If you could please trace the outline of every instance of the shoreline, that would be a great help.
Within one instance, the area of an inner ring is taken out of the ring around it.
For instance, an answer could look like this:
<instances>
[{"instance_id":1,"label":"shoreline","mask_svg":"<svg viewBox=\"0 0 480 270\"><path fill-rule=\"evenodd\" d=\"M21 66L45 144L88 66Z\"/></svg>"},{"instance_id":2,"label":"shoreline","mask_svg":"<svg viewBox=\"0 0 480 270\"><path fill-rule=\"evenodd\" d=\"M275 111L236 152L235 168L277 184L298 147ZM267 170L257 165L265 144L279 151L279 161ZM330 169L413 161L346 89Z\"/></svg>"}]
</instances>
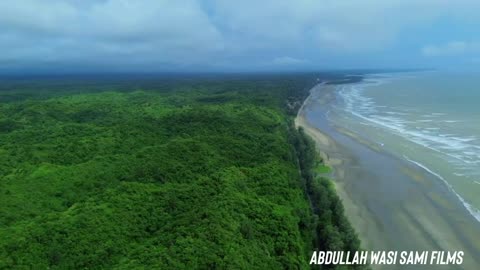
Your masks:
<instances>
[{"instance_id":1,"label":"shoreline","mask_svg":"<svg viewBox=\"0 0 480 270\"><path fill-rule=\"evenodd\" d=\"M339 176L344 178L345 171L344 173L345 166L343 166L344 160L339 156L334 155L333 153L338 153L337 146L336 142L328 135L310 124L307 119L305 109L309 106L311 106L312 92L318 87L326 86L323 84L319 84L310 90L310 94L304 102L299 110L295 119L295 127L297 128L302 127L307 135L309 135L314 141L317 152L320 156L325 164L333 169L336 178ZM358 231L364 231L368 226L364 216L346 192L345 188L342 184L332 179L330 180L334 185L337 192L343 203L347 217L350 221L357 232L362 243L362 247L370 246L368 240Z\"/></svg>"},{"instance_id":2,"label":"shoreline","mask_svg":"<svg viewBox=\"0 0 480 270\"><path fill-rule=\"evenodd\" d=\"M346 215L359 235L363 248L370 250L465 250L465 263L459 267L450 265L451 269L471 269L480 262L480 227L478 223L449 190L432 175L413 164L409 164L390 155L375 145L366 141L351 133L331 126L325 115L336 91L335 86L320 84L313 88L295 118L295 126L304 128L305 132L315 140L316 147L325 163L333 169L333 182L344 206ZM396 269L395 266L374 266L375 269ZM436 269L440 266L427 266L427 269ZM401 270L405 267L396 266Z\"/></svg>"}]
</instances>

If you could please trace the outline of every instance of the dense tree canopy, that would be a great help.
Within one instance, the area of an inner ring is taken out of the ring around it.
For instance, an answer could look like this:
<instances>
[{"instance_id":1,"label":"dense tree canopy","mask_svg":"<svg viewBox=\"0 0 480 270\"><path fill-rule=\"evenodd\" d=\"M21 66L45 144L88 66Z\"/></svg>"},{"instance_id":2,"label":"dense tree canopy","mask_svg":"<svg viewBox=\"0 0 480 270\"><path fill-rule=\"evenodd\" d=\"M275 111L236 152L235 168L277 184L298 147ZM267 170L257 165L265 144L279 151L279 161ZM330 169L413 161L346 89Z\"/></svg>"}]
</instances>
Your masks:
<instances>
[{"instance_id":1,"label":"dense tree canopy","mask_svg":"<svg viewBox=\"0 0 480 270\"><path fill-rule=\"evenodd\" d=\"M59 81L8 82L9 88L0 91L0 269L99 269L103 268L130 269L306 269L312 250L316 248L359 249L358 239L343 215L341 203L328 181L314 176L315 157L312 146L303 132L294 130L291 121L313 81L310 75L259 78L220 78L114 82L104 79L99 83ZM319 206L311 208L309 197Z\"/></svg>"}]
</instances>

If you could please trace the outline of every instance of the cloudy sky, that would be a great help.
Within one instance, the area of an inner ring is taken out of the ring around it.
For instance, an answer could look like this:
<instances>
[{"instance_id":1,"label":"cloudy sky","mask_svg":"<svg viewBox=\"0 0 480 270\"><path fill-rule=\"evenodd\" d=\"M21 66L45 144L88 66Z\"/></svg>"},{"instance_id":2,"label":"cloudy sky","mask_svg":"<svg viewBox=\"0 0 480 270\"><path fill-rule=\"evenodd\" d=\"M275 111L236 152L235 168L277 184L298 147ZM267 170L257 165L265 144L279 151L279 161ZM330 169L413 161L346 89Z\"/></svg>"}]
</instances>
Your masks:
<instances>
[{"instance_id":1,"label":"cloudy sky","mask_svg":"<svg viewBox=\"0 0 480 270\"><path fill-rule=\"evenodd\" d=\"M173 71L257 71L310 70L364 68L480 68L480 0L249 0L0 0L0 72L97 71L127 71L150 72Z\"/></svg>"}]
</instances>

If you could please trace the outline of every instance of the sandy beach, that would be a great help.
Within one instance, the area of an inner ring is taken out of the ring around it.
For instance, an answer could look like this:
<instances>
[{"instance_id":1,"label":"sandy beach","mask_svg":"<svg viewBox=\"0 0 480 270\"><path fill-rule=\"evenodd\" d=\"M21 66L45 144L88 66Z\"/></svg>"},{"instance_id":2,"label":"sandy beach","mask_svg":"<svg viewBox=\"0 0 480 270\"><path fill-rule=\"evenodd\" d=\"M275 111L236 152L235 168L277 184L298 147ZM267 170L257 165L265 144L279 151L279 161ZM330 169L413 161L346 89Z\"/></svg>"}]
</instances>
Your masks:
<instances>
[{"instance_id":1,"label":"sandy beach","mask_svg":"<svg viewBox=\"0 0 480 270\"><path fill-rule=\"evenodd\" d=\"M310 95L300 110L295 122L297 126L302 126L315 141L320 154L328 165L333 168L333 179L338 193L344 204L346 213L359 235L365 250L430 251L465 251L464 262L461 266L453 265L374 266L375 269L476 269L480 263L480 224L474 219L457 198L440 179L418 166L386 152L377 145L329 122L326 116L329 104L334 98L335 85L320 85L313 88Z\"/></svg>"}]
</instances>

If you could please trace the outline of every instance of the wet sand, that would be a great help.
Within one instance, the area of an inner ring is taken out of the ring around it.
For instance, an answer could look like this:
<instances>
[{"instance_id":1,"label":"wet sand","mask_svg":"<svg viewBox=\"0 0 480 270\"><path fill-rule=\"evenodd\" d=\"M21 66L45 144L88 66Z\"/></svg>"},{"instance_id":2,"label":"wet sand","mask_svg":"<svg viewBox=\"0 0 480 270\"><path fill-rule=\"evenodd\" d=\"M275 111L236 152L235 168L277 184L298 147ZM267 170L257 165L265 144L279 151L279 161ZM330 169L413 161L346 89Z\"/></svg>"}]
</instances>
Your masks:
<instances>
[{"instance_id":1,"label":"wet sand","mask_svg":"<svg viewBox=\"0 0 480 270\"><path fill-rule=\"evenodd\" d=\"M309 135L314 138L319 151L325 162L334 169L333 178L338 193L344 204L346 213L359 235L363 246L366 250L429 251L465 251L464 261L462 265L415 265L411 266L401 265L374 266L374 269L464 269L473 270L480 269L480 223L474 219L457 198L440 179L414 164L383 151L379 145L360 138L347 130L333 126L326 117L329 105L335 97L335 85L318 85L311 90L311 94L300 110L295 122L297 126L302 126Z\"/></svg>"}]
</instances>

